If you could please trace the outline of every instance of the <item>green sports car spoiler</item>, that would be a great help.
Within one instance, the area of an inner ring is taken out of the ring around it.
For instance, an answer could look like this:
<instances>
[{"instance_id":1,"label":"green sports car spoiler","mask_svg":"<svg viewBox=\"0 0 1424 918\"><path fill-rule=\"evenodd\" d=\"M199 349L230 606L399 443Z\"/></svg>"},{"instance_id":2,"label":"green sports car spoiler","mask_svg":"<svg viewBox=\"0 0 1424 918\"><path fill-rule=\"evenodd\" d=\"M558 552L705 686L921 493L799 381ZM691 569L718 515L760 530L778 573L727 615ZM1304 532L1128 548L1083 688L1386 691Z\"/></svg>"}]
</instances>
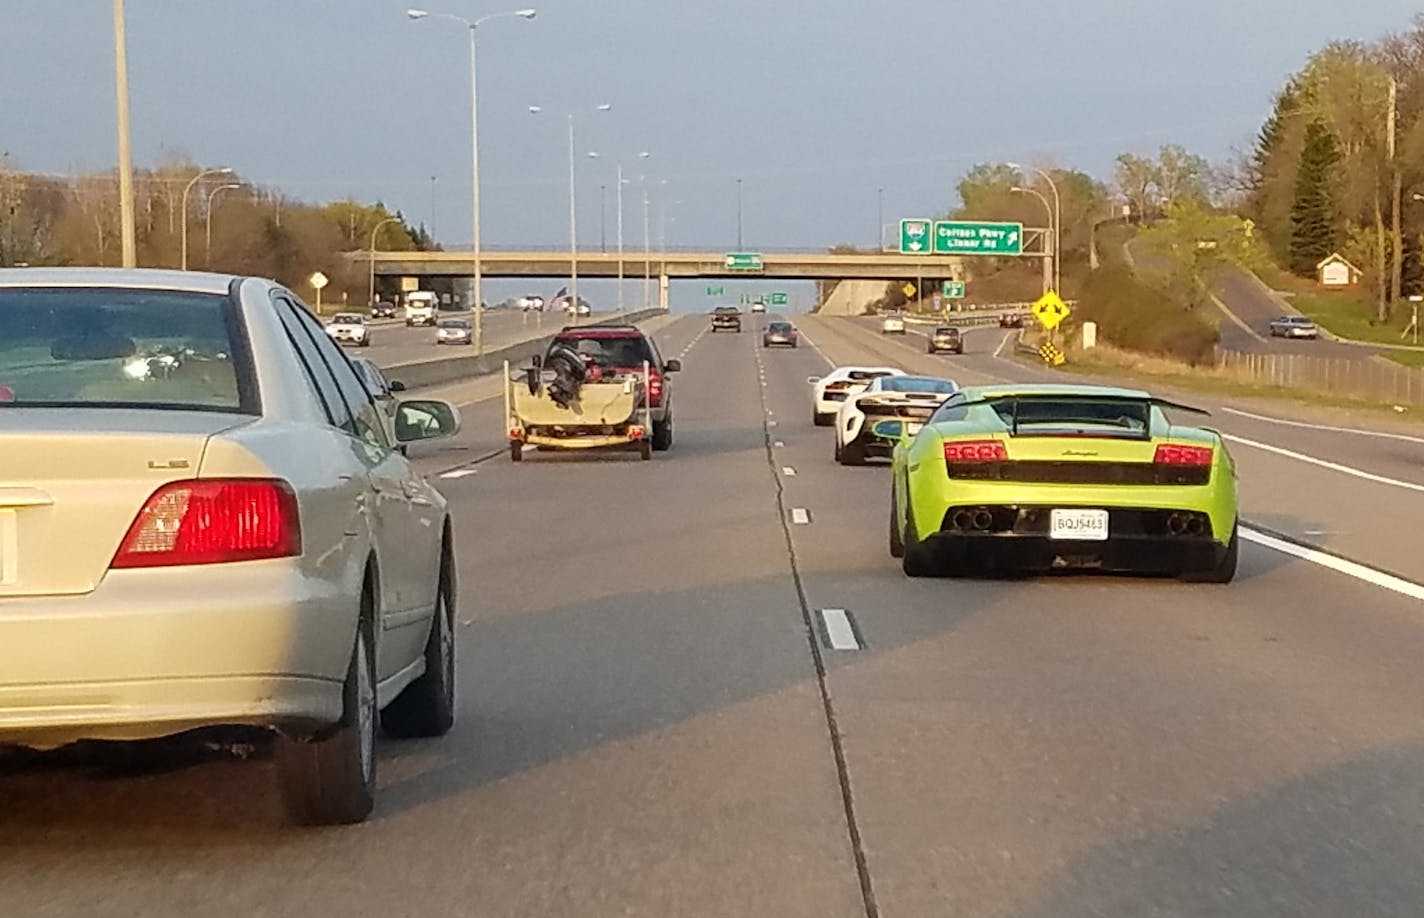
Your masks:
<instances>
[{"instance_id":1,"label":"green sports car spoiler","mask_svg":"<svg viewBox=\"0 0 1424 918\"><path fill-rule=\"evenodd\" d=\"M1103 394L1074 392L1058 394L1046 393L1033 393L990 395L952 406L954 408L966 408L985 405L1001 405L1007 402L1011 405L1009 424L1011 436L1019 436L1020 406L1026 403L1047 403L1070 404L1077 402L1097 405L1119 403L1125 406L1139 406L1145 411L1151 408L1171 409L1206 416L1211 414L1206 410L1155 397L1113 393ZM1139 435L1143 439L1151 439L1151 432L1145 426Z\"/></svg>"}]
</instances>

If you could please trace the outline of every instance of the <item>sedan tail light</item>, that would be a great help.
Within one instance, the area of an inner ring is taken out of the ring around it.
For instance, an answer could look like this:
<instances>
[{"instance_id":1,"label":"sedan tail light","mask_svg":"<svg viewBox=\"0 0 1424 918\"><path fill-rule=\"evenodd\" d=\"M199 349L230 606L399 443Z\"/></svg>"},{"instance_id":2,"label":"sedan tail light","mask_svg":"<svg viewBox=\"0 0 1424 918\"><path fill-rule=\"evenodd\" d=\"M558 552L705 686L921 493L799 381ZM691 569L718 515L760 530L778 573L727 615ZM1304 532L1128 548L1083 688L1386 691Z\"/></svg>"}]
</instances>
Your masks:
<instances>
[{"instance_id":1,"label":"sedan tail light","mask_svg":"<svg viewBox=\"0 0 1424 918\"><path fill-rule=\"evenodd\" d=\"M943 449L946 462L953 463L1004 461L1008 459L1005 444L996 440L984 441L956 441L946 442Z\"/></svg>"},{"instance_id":2,"label":"sedan tail light","mask_svg":"<svg viewBox=\"0 0 1424 918\"><path fill-rule=\"evenodd\" d=\"M1166 465L1202 467L1211 465L1213 461L1213 448L1191 445L1161 444L1156 447L1153 464Z\"/></svg>"},{"instance_id":3,"label":"sedan tail light","mask_svg":"<svg viewBox=\"0 0 1424 918\"><path fill-rule=\"evenodd\" d=\"M297 497L288 482L274 479L205 479L174 482L162 487L150 497L130 527L111 565L112 569L160 567L234 562L297 556L301 554L301 533Z\"/></svg>"}]
</instances>

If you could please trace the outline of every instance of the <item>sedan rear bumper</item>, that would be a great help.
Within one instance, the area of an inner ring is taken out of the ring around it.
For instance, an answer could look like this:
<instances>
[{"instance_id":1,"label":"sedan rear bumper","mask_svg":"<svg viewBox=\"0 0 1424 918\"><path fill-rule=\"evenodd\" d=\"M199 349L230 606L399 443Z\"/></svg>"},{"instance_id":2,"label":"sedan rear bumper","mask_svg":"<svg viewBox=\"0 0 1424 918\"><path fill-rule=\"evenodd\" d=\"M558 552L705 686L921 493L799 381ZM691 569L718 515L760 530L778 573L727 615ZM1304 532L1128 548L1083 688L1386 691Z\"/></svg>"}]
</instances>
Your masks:
<instances>
[{"instance_id":1,"label":"sedan rear bumper","mask_svg":"<svg viewBox=\"0 0 1424 918\"><path fill-rule=\"evenodd\" d=\"M305 731L338 721L342 711L341 688L355 634L359 603L356 597L341 595L302 575L290 561L111 572L93 594L73 597L9 598L0 601L0 744L49 747L85 739L135 740L161 737L204 726L244 725Z\"/></svg>"}]
</instances>

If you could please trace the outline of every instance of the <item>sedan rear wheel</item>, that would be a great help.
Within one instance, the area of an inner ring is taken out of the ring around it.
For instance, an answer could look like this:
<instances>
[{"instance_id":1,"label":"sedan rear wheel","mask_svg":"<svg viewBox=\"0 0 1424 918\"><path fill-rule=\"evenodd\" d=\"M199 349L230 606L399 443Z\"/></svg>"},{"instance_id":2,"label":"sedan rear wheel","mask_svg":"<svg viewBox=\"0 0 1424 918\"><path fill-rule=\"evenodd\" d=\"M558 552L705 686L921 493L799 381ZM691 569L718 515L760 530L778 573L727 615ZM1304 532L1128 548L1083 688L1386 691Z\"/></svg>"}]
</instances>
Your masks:
<instances>
[{"instance_id":1,"label":"sedan rear wheel","mask_svg":"<svg viewBox=\"0 0 1424 918\"><path fill-rule=\"evenodd\" d=\"M436 605L424 653L425 672L401 692L381 714L381 724L385 732L395 737L408 738L444 736L453 727L455 714L456 659L453 614L452 572L449 568L450 561L447 553L442 559L436 594Z\"/></svg>"},{"instance_id":2,"label":"sedan rear wheel","mask_svg":"<svg viewBox=\"0 0 1424 918\"><path fill-rule=\"evenodd\" d=\"M377 714L375 688L374 653L369 634L371 617L363 613L342 690L343 706L342 718L334 727L313 737L296 738L280 736L276 745L276 764L287 810L294 820L307 826L351 824L363 821L373 810L376 766L374 749ZM374 601L368 598L362 602L368 606Z\"/></svg>"}]
</instances>

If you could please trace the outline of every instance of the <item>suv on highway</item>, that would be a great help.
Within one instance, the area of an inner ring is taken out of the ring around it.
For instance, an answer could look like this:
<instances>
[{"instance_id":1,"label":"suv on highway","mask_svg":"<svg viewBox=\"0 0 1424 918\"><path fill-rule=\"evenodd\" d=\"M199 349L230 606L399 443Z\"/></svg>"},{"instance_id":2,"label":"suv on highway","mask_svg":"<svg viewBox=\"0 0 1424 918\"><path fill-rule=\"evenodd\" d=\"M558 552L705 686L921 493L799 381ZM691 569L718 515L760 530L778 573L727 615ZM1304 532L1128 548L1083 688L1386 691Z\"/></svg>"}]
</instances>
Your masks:
<instances>
[{"instance_id":1,"label":"suv on highway","mask_svg":"<svg viewBox=\"0 0 1424 918\"><path fill-rule=\"evenodd\" d=\"M711 331L716 332L720 330L727 329L737 332L741 332L741 311L735 306L715 307L712 317Z\"/></svg>"},{"instance_id":2,"label":"suv on highway","mask_svg":"<svg viewBox=\"0 0 1424 918\"><path fill-rule=\"evenodd\" d=\"M679 360L664 360L654 340L640 328L630 325L586 325L565 327L551 341L544 361L558 347L567 347L581 354L589 366L622 373L640 372L646 361L649 369L648 385L653 426L652 449L664 452L672 447L673 440L673 406L670 374L682 370Z\"/></svg>"}]
</instances>

